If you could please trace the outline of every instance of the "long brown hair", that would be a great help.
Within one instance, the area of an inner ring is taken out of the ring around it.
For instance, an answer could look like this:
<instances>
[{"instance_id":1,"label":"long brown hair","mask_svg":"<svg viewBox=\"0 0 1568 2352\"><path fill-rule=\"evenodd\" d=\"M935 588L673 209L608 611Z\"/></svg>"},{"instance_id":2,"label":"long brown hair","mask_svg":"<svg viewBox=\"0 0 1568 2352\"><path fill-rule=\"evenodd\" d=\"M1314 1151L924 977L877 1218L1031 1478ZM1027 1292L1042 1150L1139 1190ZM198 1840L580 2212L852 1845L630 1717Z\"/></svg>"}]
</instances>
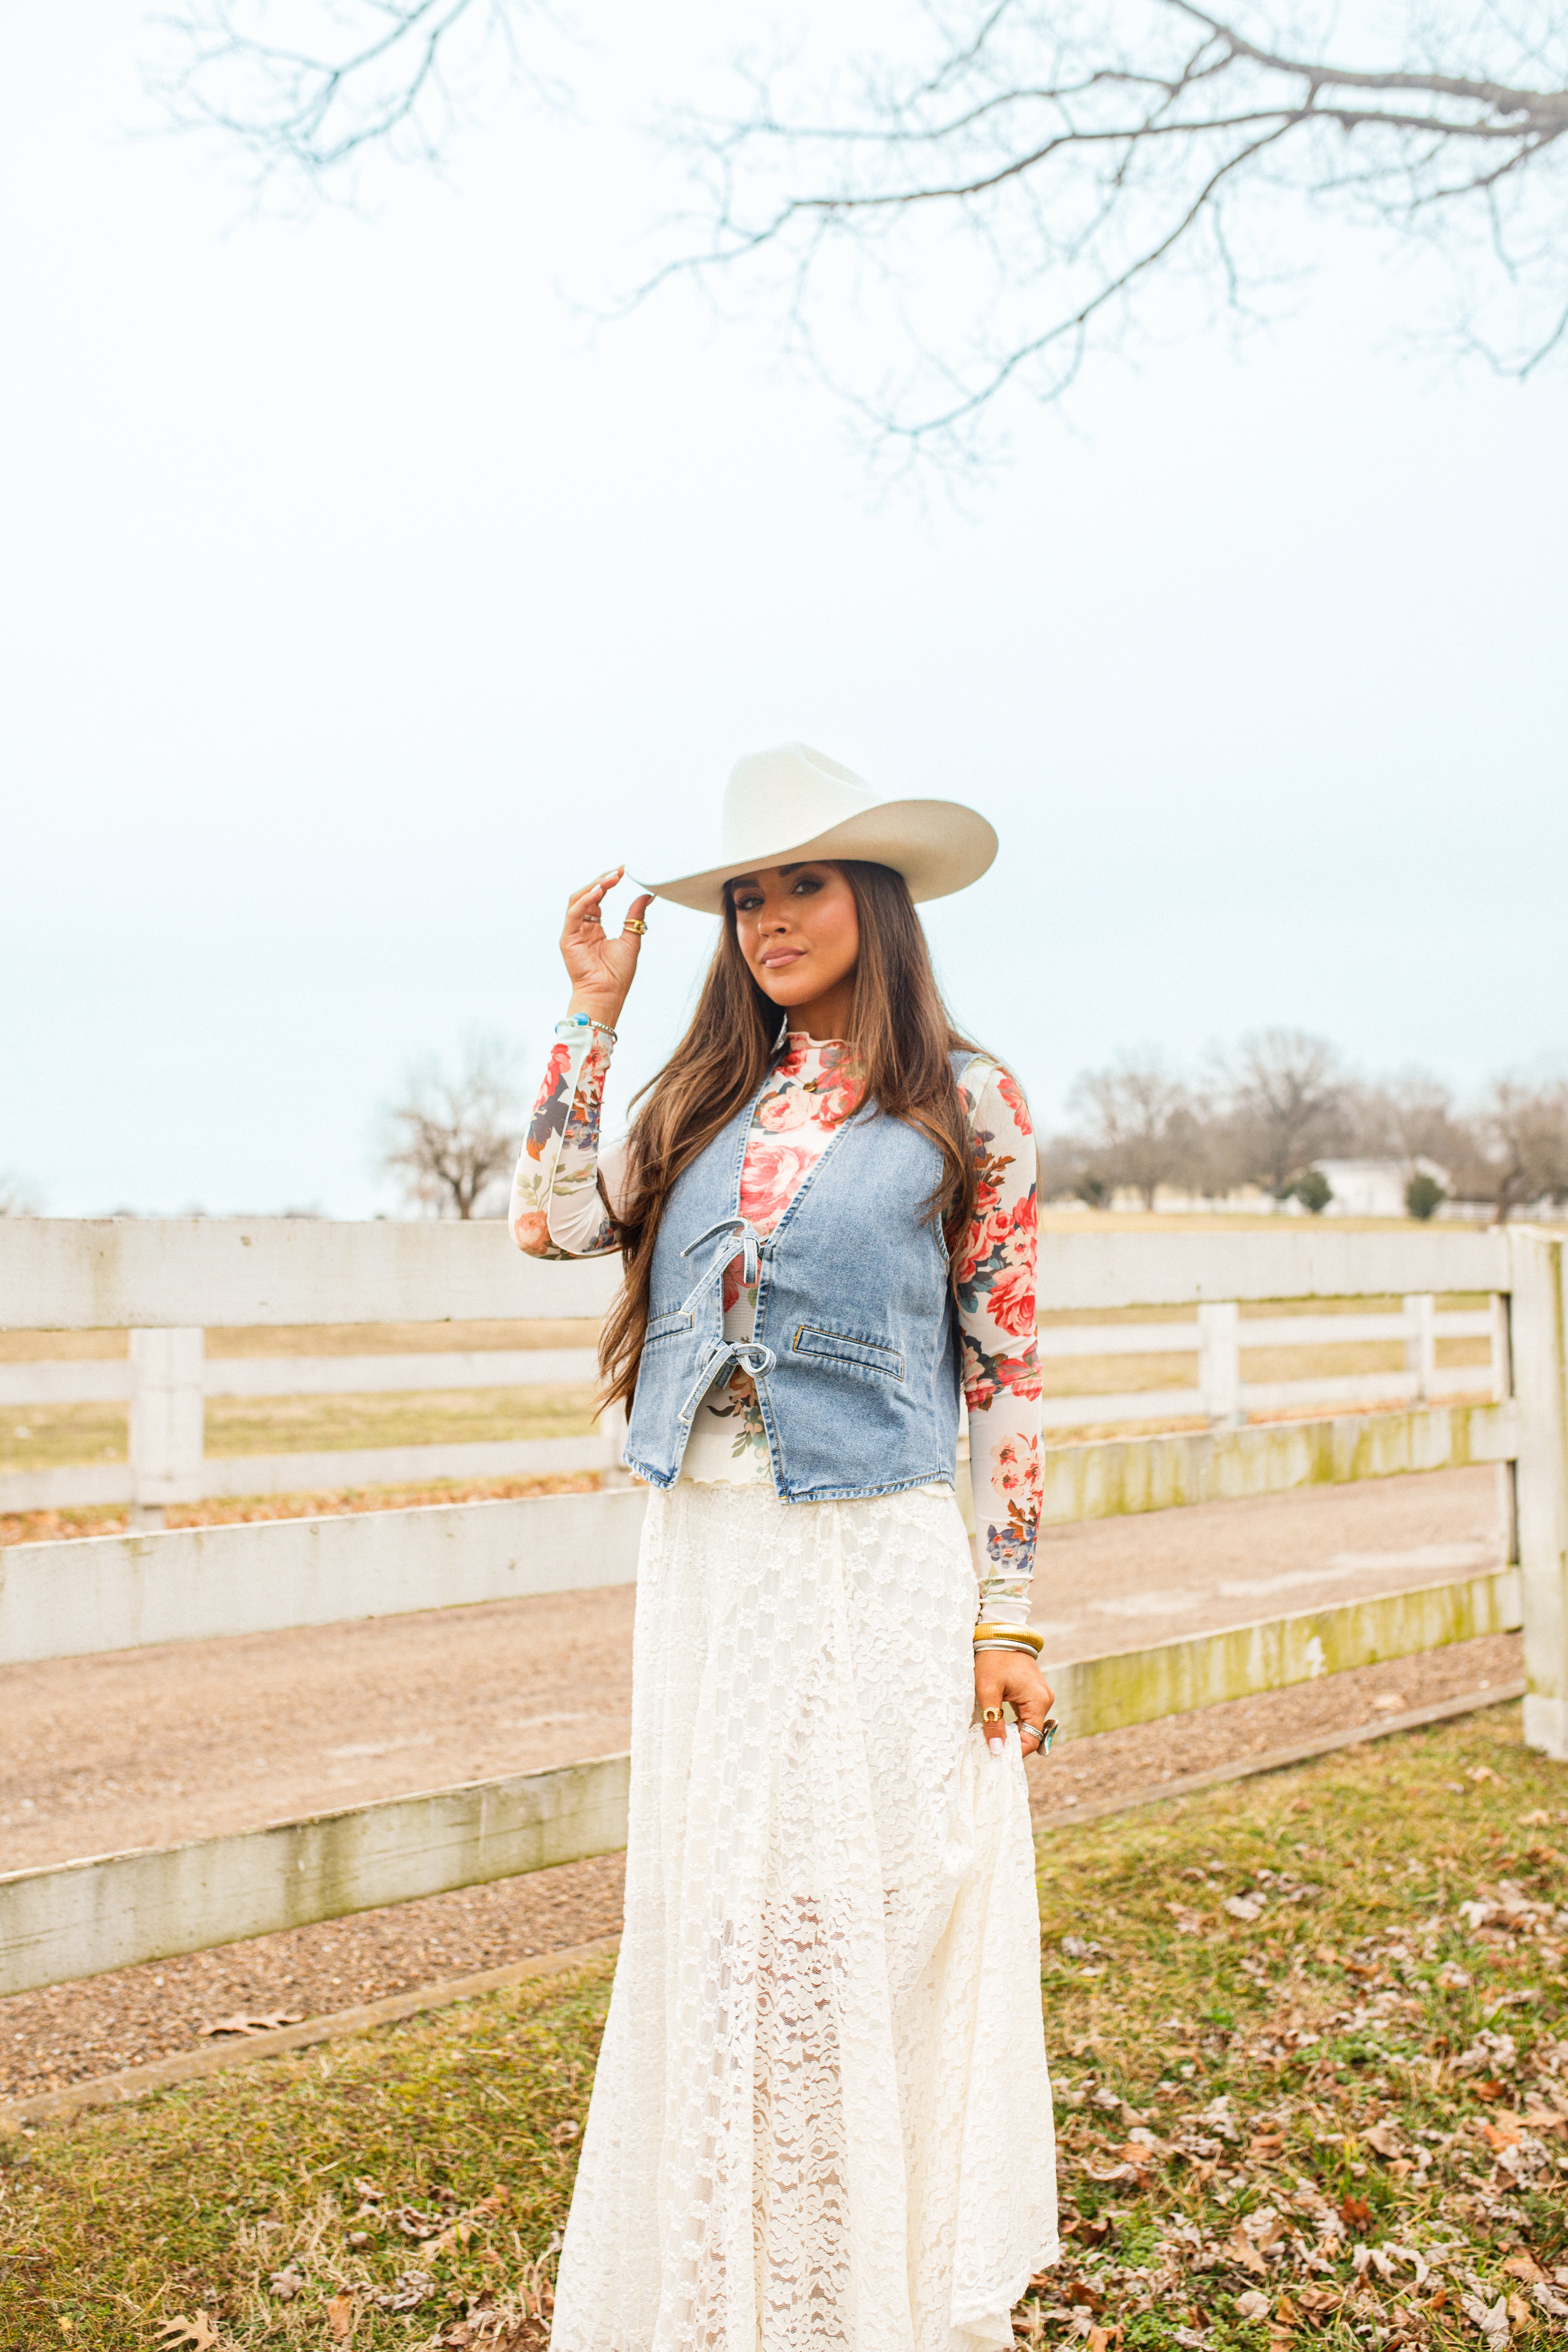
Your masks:
<instances>
[{"instance_id":1,"label":"long brown hair","mask_svg":"<svg viewBox=\"0 0 1568 2352\"><path fill-rule=\"evenodd\" d=\"M626 1265L623 1289L603 1328L599 1359L605 1402L632 1401L648 1317L652 1258L660 1220L675 1181L761 1087L773 1055L782 1013L756 982L739 945L734 908L726 892L721 933L688 1032L662 1070L641 1091L629 1138L623 1210L615 1225ZM837 860L858 903L859 942L849 1027L865 1099L924 1132L942 1154L942 1171L926 1212L941 1226L950 1253L954 1255L973 1213L977 1178L950 1053L975 1049L953 1027L935 981L925 935L901 875L882 864Z\"/></svg>"}]
</instances>

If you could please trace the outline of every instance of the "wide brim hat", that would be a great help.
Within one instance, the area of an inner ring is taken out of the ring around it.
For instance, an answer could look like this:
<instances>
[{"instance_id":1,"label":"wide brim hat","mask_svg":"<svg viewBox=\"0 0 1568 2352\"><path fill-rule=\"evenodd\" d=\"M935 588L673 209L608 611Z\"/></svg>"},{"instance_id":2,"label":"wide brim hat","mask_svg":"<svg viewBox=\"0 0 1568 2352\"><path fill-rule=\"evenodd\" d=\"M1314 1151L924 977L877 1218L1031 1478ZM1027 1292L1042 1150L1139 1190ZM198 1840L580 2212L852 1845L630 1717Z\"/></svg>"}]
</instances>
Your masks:
<instances>
[{"instance_id":1,"label":"wide brim hat","mask_svg":"<svg viewBox=\"0 0 1568 2352\"><path fill-rule=\"evenodd\" d=\"M742 759L731 772L721 813L719 862L666 881L640 880L639 887L676 903L715 915L723 912L725 883L742 874L817 859L852 859L888 865L902 876L914 901L933 899L964 888L986 871L998 853L998 836L985 817L961 803L944 799L881 797L858 774L803 743L790 742Z\"/></svg>"}]
</instances>

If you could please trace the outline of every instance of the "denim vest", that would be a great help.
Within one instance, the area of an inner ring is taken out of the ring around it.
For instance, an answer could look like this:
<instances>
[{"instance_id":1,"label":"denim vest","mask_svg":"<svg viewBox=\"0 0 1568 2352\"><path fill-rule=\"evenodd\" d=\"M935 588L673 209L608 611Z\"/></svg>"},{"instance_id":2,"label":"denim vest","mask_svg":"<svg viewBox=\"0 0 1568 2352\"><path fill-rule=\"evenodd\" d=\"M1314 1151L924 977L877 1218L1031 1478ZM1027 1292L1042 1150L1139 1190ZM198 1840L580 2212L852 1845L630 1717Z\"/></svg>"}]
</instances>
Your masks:
<instances>
[{"instance_id":1,"label":"denim vest","mask_svg":"<svg viewBox=\"0 0 1568 2352\"><path fill-rule=\"evenodd\" d=\"M666 1202L652 1260L649 1316L624 1458L631 1470L662 1489L675 1484L698 1406L710 1387L739 1363L754 1377L777 1494L791 1502L863 1497L954 1481L962 1352L942 1228L924 1214L942 1169L937 1148L916 1129L865 1105L837 1130L765 1238L739 1214L742 1168L754 1107L770 1078L677 1181ZM759 1291L752 1340L723 1338L722 1273L737 1255Z\"/></svg>"}]
</instances>

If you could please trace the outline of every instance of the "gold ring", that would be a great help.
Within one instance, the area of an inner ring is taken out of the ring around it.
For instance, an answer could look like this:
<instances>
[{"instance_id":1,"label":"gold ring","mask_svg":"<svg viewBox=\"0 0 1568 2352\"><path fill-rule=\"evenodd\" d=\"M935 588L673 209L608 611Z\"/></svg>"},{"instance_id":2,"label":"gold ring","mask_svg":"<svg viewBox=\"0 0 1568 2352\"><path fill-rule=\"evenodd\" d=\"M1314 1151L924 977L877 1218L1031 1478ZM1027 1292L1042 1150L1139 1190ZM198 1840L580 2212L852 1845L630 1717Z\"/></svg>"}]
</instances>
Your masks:
<instances>
[{"instance_id":1,"label":"gold ring","mask_svg":"<svg viewBox=\"0 0 1568 2352\"><path fill-rule=\"evenodd\" d=\"M623 923L623 932L628 932L640 936L646 933L648 927L645 921L627 917Z\"/></svg>"},{"instance_id":2,"label":"gold ring","mask_svg":"<svg viewBox=\"0 0 1568 2352\"><path fill-rule=\"evenodd\" d=\"M986 1724L1002 1721L1002 1710L997 1707L987 1707L983 1710L982 1717L982 1724Z\"/></svg>"}]
</instances>

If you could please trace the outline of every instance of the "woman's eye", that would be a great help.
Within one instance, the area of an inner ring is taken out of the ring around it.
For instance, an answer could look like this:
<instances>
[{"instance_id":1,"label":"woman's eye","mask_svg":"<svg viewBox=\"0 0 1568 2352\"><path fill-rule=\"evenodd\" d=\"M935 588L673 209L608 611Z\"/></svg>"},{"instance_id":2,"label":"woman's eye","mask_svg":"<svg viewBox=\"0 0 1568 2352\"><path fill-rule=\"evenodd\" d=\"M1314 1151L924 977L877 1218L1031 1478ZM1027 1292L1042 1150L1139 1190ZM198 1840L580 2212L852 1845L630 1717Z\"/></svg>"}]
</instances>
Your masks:
<instances>
[{"instance_id":1,"label":"woman's eye","mask_svg":"<svg viewBox=\"0 0 1568 2352\"><path fill-rule=\"evenodd\" d=\"M820 877L805 876L800 877L793 887L794 894L814 894L819 891L823 886Z\"/></svg>"},{"instance_id":2,"label":"woman's eye","mask_svg":"<svg viewBox=\"0 0 1568 2352\"><path fill-rule=\"evenodd\" d=\"M762 904L759 897L754 896L736 897L734 906L737 913L750 912Z\"/></svg>"}]
</instances>

